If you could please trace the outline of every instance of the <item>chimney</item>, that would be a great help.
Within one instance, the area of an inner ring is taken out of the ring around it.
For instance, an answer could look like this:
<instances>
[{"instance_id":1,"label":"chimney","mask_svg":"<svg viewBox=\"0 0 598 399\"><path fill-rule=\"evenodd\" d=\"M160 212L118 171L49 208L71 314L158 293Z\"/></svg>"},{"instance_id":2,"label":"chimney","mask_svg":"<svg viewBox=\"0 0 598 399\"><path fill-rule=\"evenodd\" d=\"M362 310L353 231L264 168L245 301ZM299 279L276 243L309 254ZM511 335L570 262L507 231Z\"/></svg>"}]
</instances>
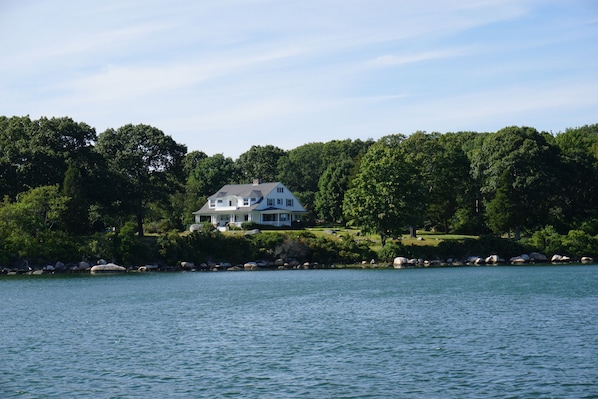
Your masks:
<instances>
[{"instance_id":1,"label":"chimney","mask_svg":"<svg viewBox=\"0 0 598 399\"><path fill-rule=\"evenodd\" d=\"M253 181L253 185L256 186L262 183L262 180L258 178L254 178Z\"/></svg>"}]
</instances>

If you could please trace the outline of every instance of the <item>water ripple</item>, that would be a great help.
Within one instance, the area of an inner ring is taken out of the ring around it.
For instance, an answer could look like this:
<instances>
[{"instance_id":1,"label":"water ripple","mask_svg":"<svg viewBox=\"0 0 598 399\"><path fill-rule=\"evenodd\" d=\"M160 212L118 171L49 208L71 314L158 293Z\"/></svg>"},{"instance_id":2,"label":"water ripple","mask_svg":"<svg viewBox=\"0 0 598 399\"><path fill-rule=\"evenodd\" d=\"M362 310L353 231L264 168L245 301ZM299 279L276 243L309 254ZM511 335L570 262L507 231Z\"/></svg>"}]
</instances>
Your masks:
<instances>
[{"instance_id":1,"label":"water ripple","mask_svg":"<svg viewBox=\"0 0 598 399\"><path fill-rule=\"evenodd\" d=\"M0 332L5 341L0 352L0 398L321 398L325 397L344 398L596 398L598 394L598 340L598 267L569 267L517 268L513 267L416 270L357 270L237 273L159 274L93 278L68 278L0 280Z\"/></svg>"}]
</instances>

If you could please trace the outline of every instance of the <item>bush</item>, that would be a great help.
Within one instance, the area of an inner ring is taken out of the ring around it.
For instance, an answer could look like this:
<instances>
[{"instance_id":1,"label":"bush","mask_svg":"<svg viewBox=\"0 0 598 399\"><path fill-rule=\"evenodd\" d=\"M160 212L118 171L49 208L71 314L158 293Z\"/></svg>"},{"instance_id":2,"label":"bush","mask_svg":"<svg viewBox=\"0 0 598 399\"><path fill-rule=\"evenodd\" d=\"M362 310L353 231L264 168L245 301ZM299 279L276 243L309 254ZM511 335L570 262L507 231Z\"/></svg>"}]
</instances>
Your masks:
<instances>
[{"instance_id":1,"label":"bush","mask_svg":"<svg viewBox=\"0 0 598 399\"><path fill-rule=\"evenodd\" d=\"M598 237L589 234L581 230L570 230L567 235L563 237L563 246L568 254L572 256L579 257L598 254Z\"/></svg>"},{"instance_id":2,"label":"bush","mask_svg":"<svg viewBox=\"0 0 598 399\"><path fill-rule=\"evenodd\" d=\"M407 257L407 251L404 245L400 242L391 242L382 247L378 254L378 258L382 261L387 262L391 262L397 257L402 256Z\"/></svg>"}]
</instances>

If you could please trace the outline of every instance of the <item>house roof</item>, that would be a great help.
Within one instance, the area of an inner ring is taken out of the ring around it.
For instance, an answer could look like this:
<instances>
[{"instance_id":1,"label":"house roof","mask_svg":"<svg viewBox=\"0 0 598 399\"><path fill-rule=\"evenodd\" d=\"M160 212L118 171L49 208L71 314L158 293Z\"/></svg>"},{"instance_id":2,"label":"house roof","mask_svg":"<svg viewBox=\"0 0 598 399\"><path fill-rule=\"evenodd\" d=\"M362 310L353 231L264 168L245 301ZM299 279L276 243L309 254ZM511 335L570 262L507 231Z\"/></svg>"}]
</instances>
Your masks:
<instances>
[{"instance_id":1,"label":"house roof","mask_svg":"<svg viewBox=\"0 0 598 399\"><path fill-rule=\"evenodd\" d=\"M272 182L270 183L248 184L231 184L223 186L218 192L207 198L210 199L215 199L230 196L234 196L252 198L261 198L266 196L281 183L276 182Z\"/></svg>"}]
</instances>

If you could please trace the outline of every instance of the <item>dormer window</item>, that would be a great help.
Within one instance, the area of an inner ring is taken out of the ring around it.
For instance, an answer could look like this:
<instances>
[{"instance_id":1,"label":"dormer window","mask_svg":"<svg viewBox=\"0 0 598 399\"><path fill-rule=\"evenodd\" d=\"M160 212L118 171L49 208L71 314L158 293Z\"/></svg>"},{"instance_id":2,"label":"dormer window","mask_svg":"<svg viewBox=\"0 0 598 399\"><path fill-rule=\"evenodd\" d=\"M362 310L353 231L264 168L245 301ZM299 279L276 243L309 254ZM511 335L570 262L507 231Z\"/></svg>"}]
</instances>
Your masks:
<instances>
[{"instance_id":1,"label":"dormer window","mask_svg":"<svg viewBox=\"0 0 598 399\"><path fill-rule=\"evenodd\" d=\"M209 207L211 208L215 208L216 205L216 201L214 199L210 199L209 202Z\"/></svg>"},{"instance_id":2,"label":"dormer window","mask_svg":"<svg viewBox=\"0 0 598 399\"><path fill-rule=\"evenodd\" d=\"M243 206L249 206L249 198L243 198Z\"/></svg>"}]
</instances>

